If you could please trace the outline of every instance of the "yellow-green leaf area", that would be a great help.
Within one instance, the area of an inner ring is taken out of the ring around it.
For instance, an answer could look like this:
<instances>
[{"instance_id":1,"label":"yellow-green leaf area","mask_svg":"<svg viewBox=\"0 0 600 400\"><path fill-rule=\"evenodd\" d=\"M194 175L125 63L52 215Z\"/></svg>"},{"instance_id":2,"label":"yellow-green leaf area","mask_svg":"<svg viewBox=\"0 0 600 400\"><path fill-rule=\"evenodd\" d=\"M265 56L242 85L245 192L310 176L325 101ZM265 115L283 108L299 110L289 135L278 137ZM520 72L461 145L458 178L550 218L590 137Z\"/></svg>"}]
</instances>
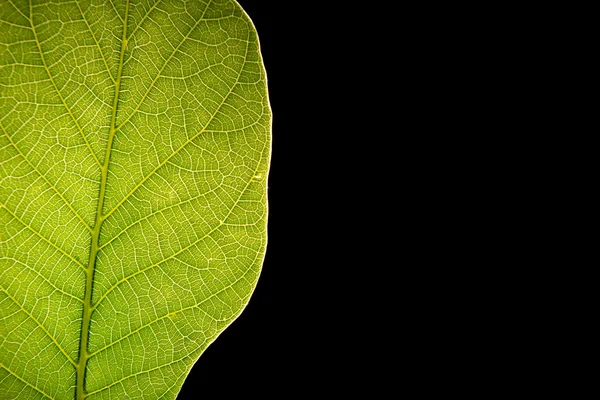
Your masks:
<instances>
[{"instance_id":1,"label":"yellow-green leaf area","mask_svg":"<svg viewBox=\"0 0 600 400\"><path fill-rule=\"evenodd\" d=\"M206 347L236 318L248 302L260 273L266 246L267 193L271 121L266 82L256 31L241 7L234 0L4 0L0 2L0 399L175 399L188 372Z\"/></svg>"}]
</instances>

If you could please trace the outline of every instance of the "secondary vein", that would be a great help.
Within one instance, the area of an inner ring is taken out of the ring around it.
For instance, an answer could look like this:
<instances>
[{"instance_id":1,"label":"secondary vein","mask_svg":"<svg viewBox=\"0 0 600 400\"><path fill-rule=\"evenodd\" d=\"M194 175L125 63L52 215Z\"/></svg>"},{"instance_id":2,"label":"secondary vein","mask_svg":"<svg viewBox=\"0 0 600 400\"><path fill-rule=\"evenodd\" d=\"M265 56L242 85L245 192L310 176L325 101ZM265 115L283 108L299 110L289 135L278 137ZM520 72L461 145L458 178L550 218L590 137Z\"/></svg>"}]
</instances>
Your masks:
<instances>
[{"instance_id":1,"label":"secondary vein","mask_svg":"<svg viewBox=\"0 0 600 400\"><path fill-rule=\"evenodd\" d=\"M17 145L12 138L5 129L0 120L0 128L11 144L12 146L19 154L30 166L57 194L64 202L67 206L77 217L88 231L91 233L92 229L74 208L66 199L62 193L50 182L46 176L42 174L40 170L29 160Z\"/></svg>"},{"instance_id":2,"label":"secondary vein","mask_svg":"<svg viewBox=\"0 0 600 400\"><path fill-rule=\"evenodd\" d=\"M62 103L66 110L78 129L84 141L94 160L98 166L101 166L100 162L97 157L82 129L78 121L73 114L71 108L67 104L64 98L55 81L53 76L50 71L47 63L45 59L43 51L33 21L33 7L32 0L30 0L30 14L31 18L30 21L34 37L43 66L50 80Z\"/></svg>"}]
</instances>

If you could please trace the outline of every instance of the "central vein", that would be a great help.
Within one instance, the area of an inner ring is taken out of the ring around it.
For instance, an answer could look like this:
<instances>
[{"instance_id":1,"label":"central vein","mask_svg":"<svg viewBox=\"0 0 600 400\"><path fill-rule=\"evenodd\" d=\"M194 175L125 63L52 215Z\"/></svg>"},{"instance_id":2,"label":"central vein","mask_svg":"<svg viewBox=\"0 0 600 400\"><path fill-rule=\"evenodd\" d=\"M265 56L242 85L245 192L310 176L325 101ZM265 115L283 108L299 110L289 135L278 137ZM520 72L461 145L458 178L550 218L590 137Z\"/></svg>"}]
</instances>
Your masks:
<instances>
[{"instance_id":1,"label":"central vein","mask_svg":"<svg viewBox=\"0 0 600 400\"><path fill-rule=\"evenodd\" d=\"M129 1L127 1L124 20L119 63L113 103L109 134L104 162L101 169L101 179L98 203L96 217L92 233L91 246L88 265L86 271L86 282L81 334L79 348L79 354L76 373L77 377L76 386L76 400L84 400L86 393L84 389L86 368L90 355L88 348L89 331L91 320L91 316L94 310L92 303L92 294L94 278L94 273L99 246L99 239L102 224L105 218L103 211L108 173L108 169L113 141L116 130L116 125L117 107L119 99L121 78L122 74L124 56L127 43L127 26L129 7Z\"/></svg>"}]
</instances>

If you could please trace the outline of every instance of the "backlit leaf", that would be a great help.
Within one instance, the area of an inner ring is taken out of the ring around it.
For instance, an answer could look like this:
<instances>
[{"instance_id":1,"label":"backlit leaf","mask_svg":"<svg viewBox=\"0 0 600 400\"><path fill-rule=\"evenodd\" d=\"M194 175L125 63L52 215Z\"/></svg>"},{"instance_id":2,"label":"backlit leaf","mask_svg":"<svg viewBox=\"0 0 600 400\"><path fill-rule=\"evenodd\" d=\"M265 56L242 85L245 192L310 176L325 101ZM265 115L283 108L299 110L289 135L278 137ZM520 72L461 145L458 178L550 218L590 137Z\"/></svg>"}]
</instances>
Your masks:
<instances>
[{"instance_id":1,"label":"backlit leaf","mask_svg":"<svg viewBox=\"0 0 600 400\"><path fill-rule=\"evenodd\" d=\"M209 344L233 321L246 305L258 279L266 245L266 183L270 154L270 113L264 71L254 26L234 0L1 0L0 5L0 399L175 399L190 368Z\"/></svg>"}]
</instances>

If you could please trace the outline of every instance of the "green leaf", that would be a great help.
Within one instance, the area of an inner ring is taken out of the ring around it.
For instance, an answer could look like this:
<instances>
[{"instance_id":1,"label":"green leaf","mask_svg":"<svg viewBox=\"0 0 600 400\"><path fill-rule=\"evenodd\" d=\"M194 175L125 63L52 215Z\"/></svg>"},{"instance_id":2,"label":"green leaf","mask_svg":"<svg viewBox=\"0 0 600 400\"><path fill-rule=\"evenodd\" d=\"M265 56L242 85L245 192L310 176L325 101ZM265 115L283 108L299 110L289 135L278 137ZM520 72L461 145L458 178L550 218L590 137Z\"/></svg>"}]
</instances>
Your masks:
<instances>
[{"instance_id":1,"label":"green leaf","mask_svg":"<svg viewBox=\"0 0 600 400\"><path fill-rule=\"evenodd\" d=\"M270 154L270 113L264 72L255 27L234 0L1 0L0 13L0 399L175 399L190 368L210 343L235 319L246 305L258 279L266 246L266 183Z\"/></svg>"}]
</instances>

